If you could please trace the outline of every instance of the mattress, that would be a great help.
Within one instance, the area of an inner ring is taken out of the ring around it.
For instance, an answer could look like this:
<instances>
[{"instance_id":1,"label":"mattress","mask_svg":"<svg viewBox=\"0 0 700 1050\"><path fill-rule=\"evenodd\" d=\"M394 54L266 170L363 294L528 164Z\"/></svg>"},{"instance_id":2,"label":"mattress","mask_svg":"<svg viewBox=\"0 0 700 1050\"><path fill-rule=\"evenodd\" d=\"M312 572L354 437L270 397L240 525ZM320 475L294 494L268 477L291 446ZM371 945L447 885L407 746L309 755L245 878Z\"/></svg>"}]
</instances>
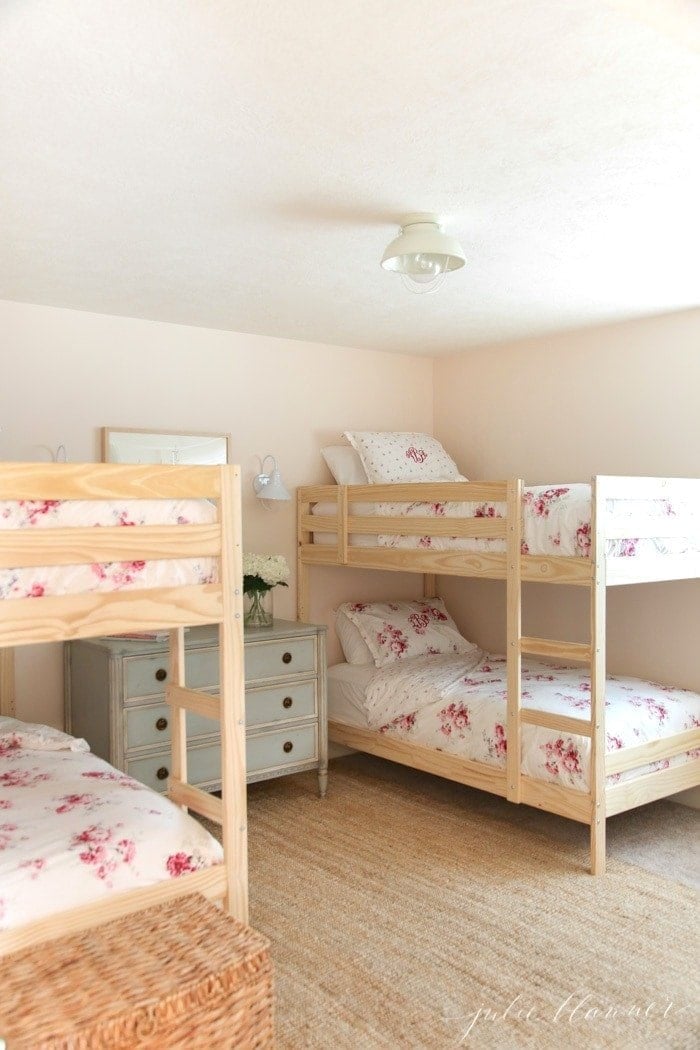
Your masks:
<instances>
[{"instance_id":1,"label":"mattress","mask_svg":"<svg viewBox=\"0 0 700 1050\"><path fill-rule=\"evenodd\" d=\"M649 500L609 499L606 508L615 524L624 523L628 538L606 540L606 554L610 557L658 557L700 553L700 504L676 499ZM591 486L584 484L527 487L523 495L523 554L552 556L589 557L591 548ZM465 503L351 504L351 514L372 516L380 514L411 517L497 518L506 515L505 503ZM351 546L441 550L466 550L474 552L497 552L505 550L505 540L497 539L439 537L429 536L351 535L349 541ZM336 516L336 503L318 503L312 509L312 514ZM322 545L336 545L335 533L313 533L313 542ZM651 522L653 537L638 538L635 530L647 532Z\"/></svg>"},{"instance_id":2,"label":"mattress","mask_svg":"<svg viewBox=\"0 0 700 1050\"><path fill-rule=\"evenodd\" d=\"M0 569L0 600L31 597L209 583L216 580L217 564L213 558L121 562L13 569ZM204 524L216 521L216 507L205 500L0 501L0 529L46 529L64 527Z\"/></svg>"},{"instance_id":3,"label":"mattress","mask_svg":"<svg viewBox=\"0 0 700 1050\"><path fill-rule=\"evenodd\" d=\"M419 657L395 662L379 669L341 664L328 669L328 718L348 725L359 726L504 770L507 750L506 713L507 681L505 656L475 655ZM700 694L627 677L608 676L606 688L606 752L655 741L700 726ZM527 776L577 790L589 790L590 739L531 725L522 725L521 771ZM522 707L588 720L590 716L590 681L581 668L556 666L539 661L523 661ZM675 766L700 757L697 750L607 777L608 784L618 783L655 770Z\"/></svg>"},{"instance_id":4,"label":"mattress","mask_svg":"<svg viewBox=\"0 0 700 1050\"><path fill-rule=\"evenodd\" d=\"M0 719L0 931L120 892L149 885L222 862L223 852L219 843L182 809L89 753L86 743L45 727L36 727L10 719Z\"/></svg>"}]
</instances>

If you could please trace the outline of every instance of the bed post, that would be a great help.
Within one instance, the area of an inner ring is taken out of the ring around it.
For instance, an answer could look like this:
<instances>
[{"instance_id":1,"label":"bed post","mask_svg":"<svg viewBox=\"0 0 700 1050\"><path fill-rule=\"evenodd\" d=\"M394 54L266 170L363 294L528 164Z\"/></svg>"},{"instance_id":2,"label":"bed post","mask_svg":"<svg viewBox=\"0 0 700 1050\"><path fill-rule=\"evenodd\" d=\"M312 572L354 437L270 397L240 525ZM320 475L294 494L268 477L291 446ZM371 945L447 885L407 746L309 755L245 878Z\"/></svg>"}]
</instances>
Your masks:
<instances>
[{"instance_id":1,"label":"bed post","mask_svg":"<svg viewBox=\"0 0 700 1050\"><path fill-rule=\"evenodd\" d=\"M507 567L506 576L507 598L507 706L506 733L507 743L506 766L506 796L509 801L519 803L521 799L521 722L520 718L521 702L521 608L522 599L521 566L522 502L522 480L515 479L508 482L507 499Z\"/></svg>"},{"instance_id":2,"label":"bed post","mask_svg":"<svg viewBox=\"0 0 700 1050\"><path fill-rule=\"evenodd\" d=\"M222 531L221 573L223 588L223 619L220 625L220 659L222 810L222 832L227 881L226 907L230 913L243 922L248 922L248 884L246 756L244 654L242 592L242 535L239 467L227 466L222 468L220 512Z\"/></svg>"},{"instance_id":3,"label":"bed post","mask_svg":"<svg viewBox=\"0 0 700 1050\"><path fill-rule=\"evenodd\" d=\"M187 783L187 752L186 709L179 705L170 705L171 731L171 776L176 780L182 783ZM184 628L180 627L170 631L170 683L183 688L186 687ZM181 808L186 811L187 807L182 804Z\"/></svg>"},{"instance_id":4,"label":"bed post","mask_svg":"<svg viewBox=\"0 0 700 1050\"><path fill-rule=\"evenodd\" d=\"M0 715L4 715L14 717L16 712L15 695L14 652L14 647L5 647L0 650Z\"/></svg>"},{"instance_id":5,"label":"bed post","mask_svg":"<svg viewBox=\"0 0 700 1050\"><path fill-rule=\"evenodd\" d=\"M437 596L436 583L436 575L433 573L425 573L423 576L423 598L433 598Z\"/></svg>"},{"instance_id":6,"label":"bed post","mask_svg":"<svg viewBox=\"0 0 700 1050\"><path fill-rule=\"evenodd\" d=\"M591 491L591 555L593 571L590 599L591 677L591 750L589 778L591 801L590 846L592 875L601 875L605 874L606 849L605 766L605 698L606 674L606 561L605 524L607 508L605 478L593 477Z\"/></svg>"}]
</instances>

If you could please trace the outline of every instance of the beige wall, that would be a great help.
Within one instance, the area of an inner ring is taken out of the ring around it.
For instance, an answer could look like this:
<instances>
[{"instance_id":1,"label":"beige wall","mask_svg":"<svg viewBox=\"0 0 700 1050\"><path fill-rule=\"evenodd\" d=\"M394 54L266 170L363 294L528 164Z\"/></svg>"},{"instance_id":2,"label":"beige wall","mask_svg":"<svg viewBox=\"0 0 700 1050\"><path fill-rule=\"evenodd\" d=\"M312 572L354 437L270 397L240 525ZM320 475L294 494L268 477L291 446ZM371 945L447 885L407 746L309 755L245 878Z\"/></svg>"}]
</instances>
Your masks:
<instances>
[{"instance_id":1,"label":"beige wall","mask_svg":"<svg viewBox=\"0 0 700 1050\"><path fill-rule=\"evenodd\" d=\"M101 425L230 431L235 459L243 468L244 542L248 550L284 553L293 565L296 543L294 504L266 512L254 497L251 481L259 469L257 456L275 455L289 490L302 483L331 482L318 449L339 439L343 428L432 430L432 360L393 355L0 301L0 352L3 380L0 396L0 460L33 460L48 457L39 446L65 445L70 462L98 459L98 430ZM60 725L62 716L60 647L46 646L17 650L19 715ZM382 595L387 585L384 574L352 574L320 569L311 614L318 621L328 618L330 606L357 593ZM295 587L275 590L275 614L294 617ZM418 592L419 580L397 577L391 579L391 593L408 596ZM330 655L338 658L334 637Z\"/></svg>"},{"instance_id":2,"label":"beige wall","mask_svg":"<svg viewBox=\"0 0 700 1050\"><path fill-rule=\"evenodd\" d=\"M698 477L700 473L700 309L655 318L497 346L435 360L435 431L466 474L474 478L503 478L516 475L531 483L587 481L594 473ZM608 598L608 667L700 690L698 634L700 627L700 581L611 589ZM505 620L502 584L443 580L440 588L466 635L493 649L502 647ZM580 593L557 591L555 604L547 587L532 585L526 594L525 633L584 640L587 606Z\"/></svg>"}]
</instances>

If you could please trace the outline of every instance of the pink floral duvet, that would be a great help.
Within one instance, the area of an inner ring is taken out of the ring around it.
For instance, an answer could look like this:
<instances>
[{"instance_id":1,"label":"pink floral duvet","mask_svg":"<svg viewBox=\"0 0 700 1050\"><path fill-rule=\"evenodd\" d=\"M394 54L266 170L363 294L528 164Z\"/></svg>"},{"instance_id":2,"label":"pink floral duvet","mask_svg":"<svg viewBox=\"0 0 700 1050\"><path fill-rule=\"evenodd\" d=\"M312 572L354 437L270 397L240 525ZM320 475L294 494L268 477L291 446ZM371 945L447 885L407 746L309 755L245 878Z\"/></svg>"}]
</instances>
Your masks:
<instances>
[{"instance_id":1,"label":"pink floral duvet","mask_svg":"<svg viewBox=\"0 0 700 1050\"><path fill-rule=\"evenodd\" d=\"M0 599L48 596L75 593L104 592L133 588L147 588L206 583L215 580L216 563L212 558L138 561L43 568L0 569ZM176 525L209 523L216 519L216 508L205 500L123 500L119 501L0 501L0 529L93 526Z\"/></svg>"},{"instance_id":2,"label":"pink floral duvet","mask_svg":"<svg viewBox=\"0 0 700 1050\"><path fill-rule=\"evenodd\" d=\"M30 726L15 720L0 718L0 931L119 892L156 883L222 861L222 847L201 825L172 803L89 753L86 743L45 727Z\"/></svg>"},{"instance_id":3,"label":"pink floral duvet","mask_svg":"<svg viewBox=\"0 0 700 1050\"><path fill-rule=\"evenodd\" d=\"M505 658L478 653L458 656L429 656L397 661L376 671L366 690L365 711L368 727L462 757L504 768L507 754L506 713L507 680ZM606 751L639 745L700 726L700 694L680 689L673 689L635 679L610 676L606 688ZM524 724L522 731L521 771L528 776L580 790L588 790L590 741L585 737ZM590 718L590 681L581 668L563 667L532 661L522 663L522 707L585 719ZM616 783L653 770L681 764L700 757L699 750L608 777L608 783Z\"/></svg>"},{"instance_id":4,"label":"pink floral duvet","mask_svg":"<svg viewBox=\"0 0 700 1050\"><path fill-rule=\"evenodd\" d=\"M532 555L590 557L591 539L591 486L586 483L527 487L523 496L523 553ZM629 523L629 538L607 541L607 555L613 557L647 556L652 557L700 553L700 505L676 500L610 500L607 505L613 521ZM446 518L491 518L504 516L506 508L504 503L415 503L409 504L353 504L351 513ZM501 551L505 549L505 541L474 538L381 535L377 537L350 537L351 543L361 546L371 544L388 547L439 550ZM634 531L649 522L655 523L654 538L639 538ZM316 504L313 513L331 515L336 513L336 504ZM314 534L314 543L335 542L333 535ZM678 523L688 524L683 536L678 535ZM677 534L669 537L669 530Z\"/></svg>"}]
</instances>

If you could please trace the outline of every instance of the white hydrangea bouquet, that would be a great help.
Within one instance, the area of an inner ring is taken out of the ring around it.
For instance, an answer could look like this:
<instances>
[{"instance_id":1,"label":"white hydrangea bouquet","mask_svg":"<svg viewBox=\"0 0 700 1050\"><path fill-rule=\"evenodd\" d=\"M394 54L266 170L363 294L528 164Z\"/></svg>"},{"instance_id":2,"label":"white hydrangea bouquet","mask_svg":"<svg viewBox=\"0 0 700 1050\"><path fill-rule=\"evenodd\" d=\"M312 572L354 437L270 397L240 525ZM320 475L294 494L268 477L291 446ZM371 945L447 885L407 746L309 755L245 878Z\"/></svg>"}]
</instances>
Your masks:
<instances>
[{"instance_id":1,"label":"white hydrangea bouquet","mask_svg":"<svg viewBox=\"0 0 700 1050\"><path fill-rule=\"evenodd\" d=\"M288 586L286 581L289 575L289 568L284 555L245 554L243 558L244 625L251 627L272 626L272 608L271 591L276 586Z\"/></svg>"}]
</instances>

